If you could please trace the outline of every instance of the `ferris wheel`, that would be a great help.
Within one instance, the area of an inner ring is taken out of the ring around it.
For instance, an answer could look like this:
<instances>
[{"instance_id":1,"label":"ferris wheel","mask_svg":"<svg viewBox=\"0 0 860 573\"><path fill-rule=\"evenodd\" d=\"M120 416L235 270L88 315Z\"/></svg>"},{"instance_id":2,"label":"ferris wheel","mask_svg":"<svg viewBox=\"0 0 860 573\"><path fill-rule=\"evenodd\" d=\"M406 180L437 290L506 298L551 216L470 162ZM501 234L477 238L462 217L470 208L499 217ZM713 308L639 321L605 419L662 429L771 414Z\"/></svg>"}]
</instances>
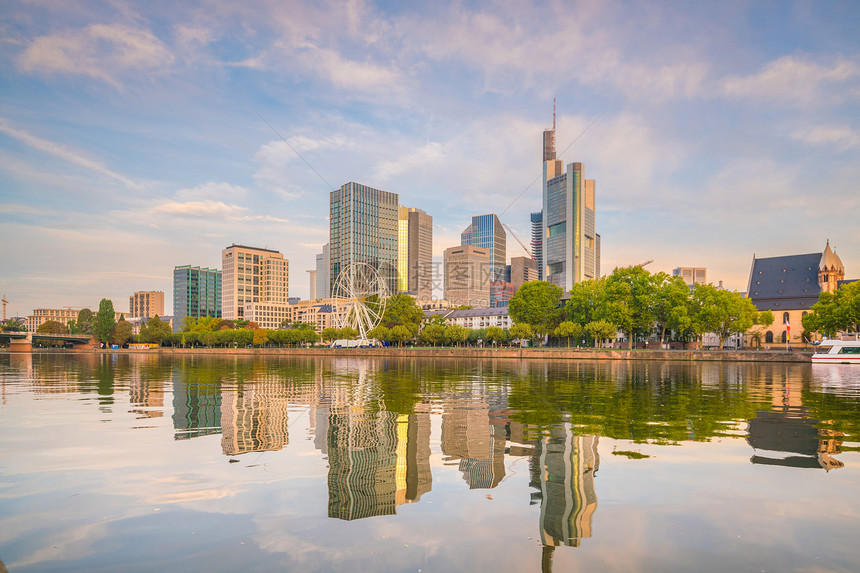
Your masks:
<instances>
[{"instance_id":1,"label":"ferris wheel","mask_svg":"<svg viewBox=\"0 0 860 573\"><path fill-rule=\"evenodd\" d=\"M346 266L337 277L332 293L333 298L338 299L338 310L337 315L340 328L349 327L356 329L362 339L368 338L368 333L380 324L385 310L385 304L388 293L385 282L377 269L365 263L353 262ZM340 307L347 307L345 312L340 311Z\"/></svg>"}]
</instances>

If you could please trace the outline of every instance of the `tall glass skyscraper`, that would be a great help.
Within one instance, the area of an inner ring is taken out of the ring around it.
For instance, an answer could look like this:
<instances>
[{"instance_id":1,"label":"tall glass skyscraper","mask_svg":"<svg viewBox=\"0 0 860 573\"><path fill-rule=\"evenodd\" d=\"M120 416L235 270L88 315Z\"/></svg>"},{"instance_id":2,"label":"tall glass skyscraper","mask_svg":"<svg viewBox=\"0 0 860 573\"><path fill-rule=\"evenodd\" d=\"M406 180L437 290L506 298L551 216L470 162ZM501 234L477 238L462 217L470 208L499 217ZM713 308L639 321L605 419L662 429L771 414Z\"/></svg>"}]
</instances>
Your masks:
<instances>
[{"instance_id":1,"label":"tall glass skyscraper","mask_svg":"<svg viewBox=\"0 0 860 573\"><path fill-rule=\"evenodd\" d=\"M398 215L399 199L398 195L356 183L350 182L330 193L330 286L334 295L333 288L341 271L351 263L358 262L365 263L377 269L385 282L389 293L393 295L398 292Z\"/></svg>"},{"instance_id":2,"label":"tall glass skyscraper","mask_svg":"<svg viewBox=\"0 0 860 573\"><path fill-rule=\"evenodd\" d=\"M543 212L535 212L530 214L531 228L531 246L533 259L537 262L538 276L538 280L543 280L543 234L542 230L543 222Z\"/></svg>"},{"instance_id":3,"label":"tall glass skyscraper","mask_svg":"<svg viewBox=\"0 0 860 573\"><path fill-rule=\"evenodd\" d=\"M461 245L465 246L469 245L483 248L489 251L491 264L493 268L490 281L505 281L507 260L506 253L506 233L497 215L493 214L472 217L472 222L461 234Z\"/></svg>"},{"instance_id":4,"label":"tall glass skyscraper","mask_svg":"<svg viewBox=\"0 0 860 573\"><path fill-rule=\"evenodd\" d=\"M173 331L179 331L183 325L184 319L187 315L194 318L207 317L221 317L221 302L222 274L220 270L183 265L175 267L174 271L173 310Z\"/></svg>"},{"instance_id":5,"label":"tall glass skyscraper","mask_svg":"<svg viewBox=\"0 0 860 573\"><path fill-rule=\"evenodd\" d=\"M595 231L595 180L583 180L583 163L570 163L564 172L558 173L557 161L545 161L544 165L542 242L543 252L543 279L558 285L566 292L571 289L574 283L599 277L599 237Z\"/></svg>"}]
</instances>

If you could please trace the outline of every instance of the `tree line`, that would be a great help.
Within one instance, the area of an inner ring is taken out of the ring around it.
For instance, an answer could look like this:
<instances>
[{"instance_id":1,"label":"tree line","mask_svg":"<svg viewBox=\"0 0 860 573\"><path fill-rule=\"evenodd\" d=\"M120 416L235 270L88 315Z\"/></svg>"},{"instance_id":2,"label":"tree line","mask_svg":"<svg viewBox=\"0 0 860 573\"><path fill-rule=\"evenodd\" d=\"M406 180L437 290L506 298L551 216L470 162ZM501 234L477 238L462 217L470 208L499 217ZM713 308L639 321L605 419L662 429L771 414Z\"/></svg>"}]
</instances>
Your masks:
<instances>
[{"instance_id":1,"label":"tree line","mask_svg":"<svg viewBox=\"0 0 860 573\"><path fill-rule=\"evenodd\" d=\"M574 284L567 301L562 303L563 289L551 283L540 281L525 283L510 300L508 310L514 323L530 325L538 338L552 337L569 340L587 339L594 347L614 338L619 331L625 336L629 349L635 341L648 340L656 329L660 342L678 341L685 342L700 340L705 333L715 333L720 339L720 349L731 335L744 333L756 326L766 327L774 322L772 311L759 312L751 300L736 292L720 289L710 284L696 284L691 288L680 278L661 272L652 274L640 266L615 268L610 275Z\"/></svg>"}]
</instances>

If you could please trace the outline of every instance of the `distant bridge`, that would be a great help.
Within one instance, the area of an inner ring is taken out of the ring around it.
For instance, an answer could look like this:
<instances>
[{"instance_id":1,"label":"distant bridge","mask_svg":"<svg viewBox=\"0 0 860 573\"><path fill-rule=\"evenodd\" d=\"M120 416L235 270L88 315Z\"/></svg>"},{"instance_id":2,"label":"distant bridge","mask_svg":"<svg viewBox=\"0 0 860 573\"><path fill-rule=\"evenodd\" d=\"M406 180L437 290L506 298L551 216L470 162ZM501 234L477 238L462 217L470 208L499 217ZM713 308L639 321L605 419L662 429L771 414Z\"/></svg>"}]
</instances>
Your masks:
<instances>
[{"instance_id":1,"label":"distant bridge","mask_svg":"<svg viewBox=\"0 0 860 573\"><path fill-rule=\"evenodd\" d=\"M90 335L78 334L73 335L69 334L65 335L48 334L25 332L0 332L0 340L10 340L10 352L27 352L31 351L33 342L64 343L71 344L73 348L77 348L88 347L97 343Z\"/></svg>"}]
</instances>

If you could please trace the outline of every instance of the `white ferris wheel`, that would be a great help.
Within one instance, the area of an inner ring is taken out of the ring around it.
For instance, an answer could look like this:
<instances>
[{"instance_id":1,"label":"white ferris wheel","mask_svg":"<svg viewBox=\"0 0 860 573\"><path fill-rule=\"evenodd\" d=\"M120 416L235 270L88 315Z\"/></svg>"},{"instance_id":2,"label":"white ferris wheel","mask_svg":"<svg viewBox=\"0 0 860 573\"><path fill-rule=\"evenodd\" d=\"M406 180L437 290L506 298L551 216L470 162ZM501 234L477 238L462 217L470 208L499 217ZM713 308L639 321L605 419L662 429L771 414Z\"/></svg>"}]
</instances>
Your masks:
<instances>
[{"instance_id":1,"label":"white ferris wheel","mask_svg":"<svg viewBox=\"0 0 860 573\"><path fill-rule=\"evenodd\" d=\"M380 324L385 310L386 299L388 295L386 284L377 269L365 263L353 262L346 266L339 274L335 283L332 294L333 298L337 299L337 314L340 328L350 327L357 330L360 338L364 339L368 338L368 333Z\"/></svg>"}]
</instances>

